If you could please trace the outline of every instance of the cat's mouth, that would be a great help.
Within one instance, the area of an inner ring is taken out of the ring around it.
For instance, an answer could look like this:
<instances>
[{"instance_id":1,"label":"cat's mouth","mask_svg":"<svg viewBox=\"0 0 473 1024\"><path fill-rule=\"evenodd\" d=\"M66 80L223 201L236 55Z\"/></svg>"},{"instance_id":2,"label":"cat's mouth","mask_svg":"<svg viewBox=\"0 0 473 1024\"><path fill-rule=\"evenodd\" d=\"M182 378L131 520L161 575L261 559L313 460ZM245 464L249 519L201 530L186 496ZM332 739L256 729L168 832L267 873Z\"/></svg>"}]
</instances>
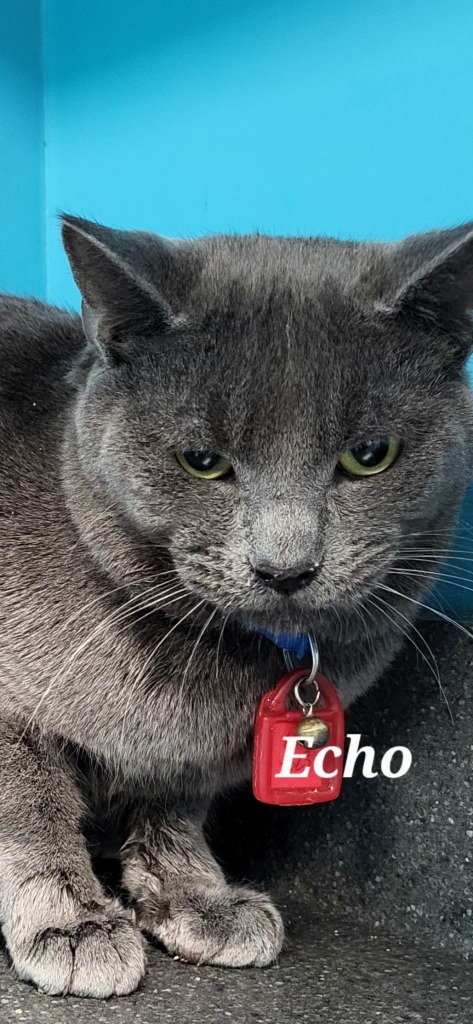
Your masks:
<instances>
[{"instance_id":1,"label":"cat's mouth","mask_svg":"<svg viewBox=\"0 0 473 1024\"><path fill-rule=\"evenodd\" d=\"M370 606L382 592L378 589L388 583L397 556L394 549L377 551L376 564L366 565L355 562L343 573L331 564L331 560L323 559L307 581L303 580L298 588L274 586L271 581L250 577L245 573L235 580L230 565L228 575L222 571L217 575L214 568L210 573L208 564L201 567L193 560L191 573L189 563L185 564L185 572L178 572L185 591L215 613L219 619L228 617L245 629L296 635L309 632L327 624L327 620L351 621L359 617L365 601ZM179 599L174 613L179 614L180 604ZM397 577L397 587L401 583Z\"/></svg>"},{"instance_id":2,"label":"cat's mouth","mask_svg":"<svg viewBox=\"0 0 473 1024\"><path fill-rule=\"evenodd\" d=\"M391 565L381 567L366 575L362 580L346 581L337 585L332 583L324 587L309 587L295 594L281 594L269 593L258 595L253 594L253 600L235 610L232 616L246 628L279 633L301 634L315 629L328 616L339 617L340 621L347 617L359 616L359 610L364 601L372 601L379 587L389 576Z\"/></svg>"}]
</instances>

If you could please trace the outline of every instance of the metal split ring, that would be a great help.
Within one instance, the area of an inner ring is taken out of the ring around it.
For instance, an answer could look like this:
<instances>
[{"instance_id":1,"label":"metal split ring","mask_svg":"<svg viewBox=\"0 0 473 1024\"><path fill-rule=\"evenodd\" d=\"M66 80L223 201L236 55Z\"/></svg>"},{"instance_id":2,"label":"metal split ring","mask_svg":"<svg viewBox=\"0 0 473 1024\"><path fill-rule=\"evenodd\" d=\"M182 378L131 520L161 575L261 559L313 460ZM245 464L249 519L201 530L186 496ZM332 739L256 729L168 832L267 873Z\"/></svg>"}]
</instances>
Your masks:
<instances>
[{"instance_id":1,"label":"metal split ring","mask_svg":"<svg viewBox=\"0 0 473 1024\"><path fill-rule=\"evenodd\" d=\"M312 709L317 703L320 697L320 690L316 680L316 676L319 665L319 651L316 639L313 634L308 634L309 643L312 657L312 665L310 671L306 677L298 681L294 688L294 695L296 700L308 715L312 714ZM308 685L313 684L315 688L315 695L313 701L304 701L300 694L300 688L301 684ZM294 667L291 655L288 650L284 650L284 656L286 667L291 671Z\"/></svg>"},{"instance_id":2,"label":"metal split ring","mask_svg":"<svg viewBox=\"0 0 473 1024\"><path fill-rule=\"evenodd\" d=\"M295 698L304 711L305 715L308 716L312 715L313 709L318 702L320 695L320 690L316 679L312 680L315 690L314 700L310 701L304 701L300 694L299 689L301 684L305 685L308 683L308 679L303 679L298 681L294 688L294 694Z\"/></svg>"}]
</instances>

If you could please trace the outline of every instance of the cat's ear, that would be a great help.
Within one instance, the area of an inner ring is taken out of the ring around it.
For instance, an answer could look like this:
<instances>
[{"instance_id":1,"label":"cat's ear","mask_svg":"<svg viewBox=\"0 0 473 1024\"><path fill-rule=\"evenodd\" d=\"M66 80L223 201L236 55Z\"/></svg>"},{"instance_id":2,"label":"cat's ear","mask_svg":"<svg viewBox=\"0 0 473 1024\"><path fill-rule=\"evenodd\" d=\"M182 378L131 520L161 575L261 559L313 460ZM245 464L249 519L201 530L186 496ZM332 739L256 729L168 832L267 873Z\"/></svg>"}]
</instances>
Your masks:
<instances>
[{"instance_id":1,"label":"cat's ear","mask_svg":"<svg viewBox=\"0 0 473 1024\"><path fill-rule=\"evenodd\" d=\"M458 357L466 357L473 345L473 335L471 315L473 311L473 224L466 227L463 237L455 240L425 262L411 274L399 290L390 308L391 315L425 328L448 336L451 340L452 349Z\"/></svg>"},{"instance_id":2,"label":"cat's ear","mask_svg":"<svg viewBox=\"0 0 473 1024\"><path fill-rule=\"evenodd\" d=\"M179 319L152 279L153 271L158 275L160 261L164 263L169 260L171 243L159 237L142 233L117 231L83 219L64 215L62 219L62 238L75 280L82 294L82 315L84 331L88 340L104 357L117 361L128 358L136 340L171 331Z\"/></svg>"}]
</instances>

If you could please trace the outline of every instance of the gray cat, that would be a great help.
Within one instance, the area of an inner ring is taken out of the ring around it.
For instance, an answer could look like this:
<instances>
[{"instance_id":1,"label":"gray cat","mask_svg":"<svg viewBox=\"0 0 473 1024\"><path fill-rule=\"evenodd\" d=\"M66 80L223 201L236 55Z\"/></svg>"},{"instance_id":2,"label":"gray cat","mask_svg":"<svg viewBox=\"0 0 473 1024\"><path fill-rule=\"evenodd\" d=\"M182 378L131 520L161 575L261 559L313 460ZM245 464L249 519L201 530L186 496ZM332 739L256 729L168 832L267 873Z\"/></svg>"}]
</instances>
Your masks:
<instances>
[{"instance_id":1,"label":"gray cat","mask_svg":"<svg viewBox=\"0 0 473 1024\"><path fill-rule=\"evenodd\" d=\"M114 230L67 216L63 224L64 244L83 299L83 319L37 302L5 297L0 300L1 557L0 570L0 915L7 945L18 974L47 992L104 997L133 991L145 970L143 930L188 961L233 966L270 964L282 948L283 928L279 913L265 894L229 884L204 841L202 827L213 795L249 777L254 715L260 697L285 671L280 650L261 631L317 634L325 670L347 705L373 683L391 661L447 549L472 460L473 410L464 367L472 336L468 312L473 303L473 224L386 244L344 243L328 239L220 236L185 242ZM107 895L94 873L86 834L119 842L127 907Z\"/></svg>"}]
</instances>

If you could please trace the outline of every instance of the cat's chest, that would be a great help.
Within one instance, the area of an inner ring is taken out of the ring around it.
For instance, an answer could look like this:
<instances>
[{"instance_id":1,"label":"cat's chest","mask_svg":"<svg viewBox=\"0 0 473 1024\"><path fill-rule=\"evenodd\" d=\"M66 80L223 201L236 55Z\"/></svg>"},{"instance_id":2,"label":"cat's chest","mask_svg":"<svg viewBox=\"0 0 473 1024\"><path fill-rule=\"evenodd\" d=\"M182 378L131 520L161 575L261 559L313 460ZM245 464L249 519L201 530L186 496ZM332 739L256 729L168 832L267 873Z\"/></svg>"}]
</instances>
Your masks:
<instances>
[{"instance_id":1,"label":"cat's chest","mask_svg":"<svg viewBox=\"0 0 473 1024\"><path fill-rule=\"evenodd\" d=\"M88 750L122 777L141 782L145 787L201 791L212 791L249 776L255 716L262 694L274 684L278 671L267 658L260 658L250 649L247 657L242 649L210 637L196 646L196 638L172 629L169 623L157 623L143 641L143 634L113 618L100 618L99 625L86 630L84 639L75 636L69 655L58 642L51 668L54 676L54 706L44 700L39 706L39 713L54 721L55 730L82 749Z\"/></svg>"},{"instance_id":2,"label":"cat's chest","mask_svg":"<svg viewBox=\"0 0 473 1024\"><path fill-rule=\"evenodd\" d=\"M156 674L156 681L144 704L138 705L129 717L126 740L123 753L132 770L136 758L158 779L166 778L182 784L184 788L211 789L248 777L255 717L258 704L268 685L265 673L235 661L230 657L220 656L220 665L216 666L215 653L208 649L185 679L168 665L164 656Z\"/></svg>"}]
</instances>

